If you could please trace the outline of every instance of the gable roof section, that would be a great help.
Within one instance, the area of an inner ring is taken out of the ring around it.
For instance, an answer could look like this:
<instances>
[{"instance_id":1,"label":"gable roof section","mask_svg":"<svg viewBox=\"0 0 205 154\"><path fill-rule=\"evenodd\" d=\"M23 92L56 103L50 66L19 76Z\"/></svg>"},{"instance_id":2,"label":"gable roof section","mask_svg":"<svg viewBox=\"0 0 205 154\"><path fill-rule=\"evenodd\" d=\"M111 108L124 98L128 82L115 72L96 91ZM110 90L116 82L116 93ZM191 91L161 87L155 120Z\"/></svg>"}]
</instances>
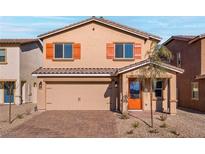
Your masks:
<instances>
[{"instance_id":1,"label":"gable roof section","mask_svg":"<svg viewBox=\"0 0 205 154\"><path fill-rule=\"evenodd\" d=\"M173 40L185 41L186 42L189 44L191 44L201 39L205 38L205 32L204 34L196 35L198 36L190 35L178 35L170 37L168 40L163 43L163 45L167 45L168 44Z\"/></svg>"},{"instance_id":2,"label":"gable roof section","mask_svg":"<svg viewBox=\"0 0 205 154\"><path fill-rule=\"evenodd\" d=\"M158 65L158 66L166 69L169 70L179 73L183 73L185 71L182 69L169 64L163 63L158 64L153 62L149 59L146 59L146 60L139 62L123 67L118 70L118 74L122 74L128 72L139 68L150 64Z\"/></svg>"},{"instance_id":3,"label":"gable roof section","mask_svg":"<svg viewBox=\"0 0 205 154\"><path fill-rule=\"evenodd\" d=\"M140 30L133 28L117 23L110 20L105 19L101 17L100 18L94 17L92 17L85 20L69 25L62 28L57 29L40 35L38 36L41 40L42 39L46 37L50 37L49 36L57 34L70 29L75 28L82 25L92 22L95 22L100 23L104 25L124 31L147 39L153 39L157 41L160 41L161 39L160 37L146 32L144 32Z\"/></svg>"},{"instance_id":4,"label":"gable roof section","mask_svg":"<svg viewBox=\"0 0 205 154\"><path fill-rule=\"evenodd\" d=\"M189 35L176 35L171 37L169 39L163 43L163 45L166 45L170 43L171 41L176 40L188 42L195 38L197 36Z\"/></svg>"}]
</instances>

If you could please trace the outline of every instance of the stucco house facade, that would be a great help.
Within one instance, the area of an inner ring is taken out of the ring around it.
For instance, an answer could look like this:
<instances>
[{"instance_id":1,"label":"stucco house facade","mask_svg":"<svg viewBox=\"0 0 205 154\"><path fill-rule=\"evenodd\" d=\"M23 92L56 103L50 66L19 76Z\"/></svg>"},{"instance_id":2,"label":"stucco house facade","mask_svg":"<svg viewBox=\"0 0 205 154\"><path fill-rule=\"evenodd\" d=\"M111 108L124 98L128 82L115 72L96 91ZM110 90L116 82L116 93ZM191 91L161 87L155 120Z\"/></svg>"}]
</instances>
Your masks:
<instances>
[{"instance_id":1,"label":"stucco house facade","mask_svg":"<svg viewBox=\"0 0 205 154\"><path fill-rule=\"evenodd\" d=\"M145 83L139 79L141 75L138 68L149 66L152 62L146 57L146 53L150 48L152 42L157 43L162 39L152 34L135 29L103 18L92 17L86 20L37 36L43 42L43 65L31 74L38 79L37 84L37 104L39 110L109 110L125 112L129 110L150 110L150 106L149 85L149 78ZM167 71L154 83L154 91L153 106L155 111L161 111L168 112L172 114L176 114L176 73L183 73L183 69L164 63L159 66L162 67Z\"/></svg>"},{"instance_id":2,"label":"stucco house facade","mask_svg":"<svg viewBox=\"0 0 205 154\"><path fill-rule=\"evenodd\" d=\"M31 73L36 69L42 66L42 47L40 43L37 39L0 39L0 105L3 104L7 104L10 102L13 104L17 104L17 105L30 102L37 103L37 89L36 78L32 77ZM11 96L9 90L11 87Z\"/></svg>"},{"instance_id":3,"label":"stucco house facade","mask_svg":"<svg viewBox=\"0 0 205 154\"><path fill-rule=\"evenodd\" d=\"M174 58L171 62L172 66L173 65L184 69L186 71L182 74L177 74L177 84L178 106L197 110L205 112L205 96L204 98L205 90L205 35L203 34L201 35L195 36L183 35L173 36L167 40L164 44L172 53Z\"/></svg>"}]
</instances>

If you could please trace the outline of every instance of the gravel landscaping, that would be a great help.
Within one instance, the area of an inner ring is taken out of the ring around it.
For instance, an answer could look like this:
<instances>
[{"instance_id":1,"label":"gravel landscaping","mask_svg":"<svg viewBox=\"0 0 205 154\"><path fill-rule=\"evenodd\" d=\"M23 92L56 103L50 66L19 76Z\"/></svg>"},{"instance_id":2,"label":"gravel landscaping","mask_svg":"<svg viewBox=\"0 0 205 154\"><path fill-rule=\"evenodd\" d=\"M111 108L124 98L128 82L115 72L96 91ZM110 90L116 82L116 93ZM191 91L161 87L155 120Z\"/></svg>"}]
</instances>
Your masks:
<instances>
[{"instance_id":1,"label":"gravel landscaping","mask_svg":"<svg viewBox=\"0 0 205 154\"><path fill-rule=\"evenodd\" d=\"M199 112L189 111L185 111L178 109L177 114L178 115L167 115L167 118L159 118L162 117L162 113L155 113L154 116L154 128L150 128L150 112L133 112L129 113L128 119L125 118L121 120L122 116L120 114L116 114L116 117L118 133L119 137L123 137L144 138L186 138L184 137L193 138L204 138L205 136L205 114ZM166 114L163 114L163 117L166 117Z\"/></svg>"},{"instance_id":2,"label":"gravel landscaping","mask_svg":"<svg viewBox=\"0 0 205 154\"><path fill-rule=\"evenodd\" d=\"M26 121L30 119L36 115L41 113L37 112L35 112L34 109L34 107L37 105L30 103L26 104L20 105L12 105L12 122L10 125L8 119L9 105L0 105L0 137L8 132L14 128L22 124Z\"/></svg>"}]
</instances>

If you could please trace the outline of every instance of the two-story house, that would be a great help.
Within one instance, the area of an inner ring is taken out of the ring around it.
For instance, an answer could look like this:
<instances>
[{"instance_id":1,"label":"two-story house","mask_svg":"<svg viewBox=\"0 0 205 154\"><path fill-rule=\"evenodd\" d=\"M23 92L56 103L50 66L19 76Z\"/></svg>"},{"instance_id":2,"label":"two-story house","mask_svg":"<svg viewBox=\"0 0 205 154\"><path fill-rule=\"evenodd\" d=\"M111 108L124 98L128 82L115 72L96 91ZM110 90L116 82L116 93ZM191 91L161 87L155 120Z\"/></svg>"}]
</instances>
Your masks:
<instances>
[{"instance_id":1,"label":"two-story house","mask_svg":"<svg viewBox=\"0 0 205 154\"><path fill-rule=\"evenodd\" d=\"M8 104L9 102L17 104L25 103L30 102L36 103L37 101L37 86L35 77L32 77L31 74L34 70L42 66L42 46L38 40L36 39L0 39L0 104Z\"/></svg>"},{"instance_id":2,"label":"two-story house","mask_svg":"<svg viewBox=\"0 0 205 154\"><path fill-rule=\"evenodd\" d=\"M39 110L118 110L122 112L129 110L150 110L150 104L149 85L149 78L144 83L140 79L140 73L139 68L144 67L152 63L145 55L150 48L152 42L158 43L161 38L152 34L141 31L103 18L91 17L91 18L38 36L43 43L43 67L40 68L33 72L33 76L37 76L38 80L37 104ZM168 64L160 64L167 72L155 82L155 87L153 103L154 110L165 111L176 114L176 73L182 73L184 70Z\"/></svg>"},{"instance_id":3,"label":"two-story house","mask_svg":"<svg viewBox=\"0 0 205 154\"><path fill-rule=\"evenodd\" d=\"M182 74L178 74L177 76L178 102L178 106L183 107L194 109L201 111L205 111L205 57L205 35L201 34L203 35L195 36L187 36L185 35L173 36L164 43L167 47L173 54L173 59L171 62L171 64L184 69L186 71Z\"/></svg>"}]
</instances>

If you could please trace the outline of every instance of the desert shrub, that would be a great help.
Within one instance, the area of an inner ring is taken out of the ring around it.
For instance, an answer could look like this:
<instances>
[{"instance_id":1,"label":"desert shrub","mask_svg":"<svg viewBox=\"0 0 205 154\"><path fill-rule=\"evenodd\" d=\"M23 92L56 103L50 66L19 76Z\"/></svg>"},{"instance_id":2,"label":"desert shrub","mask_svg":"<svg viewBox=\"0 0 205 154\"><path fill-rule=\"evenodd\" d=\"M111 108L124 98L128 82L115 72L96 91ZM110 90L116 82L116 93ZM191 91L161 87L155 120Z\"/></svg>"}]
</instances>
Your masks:
<instances>
[{"instance_id":1,"label":"desert shrub","mask_svg":"<svg viewBox=\"0 0 205 154\"><path fill-rule=\"evenodd\" d=\"M175 130L171 130L170 132L175 135L178 136L181 134Z\"/></svg>"},{"instance_id":2,"label":"desert shrub","mask_svg":"<svg viewBox=\"0 0 205 154\"><path fill-rule=\"evenodd\" d=\"M160 117L161 122L162 121L166 121L167 119L167 115L166 114L162 114Z\"/></svg>"},{"instance_id":3,"label":"desert shrub","mask_svg":"<svg viewBox=\"0 0 205 154\"><path fill-rule=\"evenodd\" d=\"M139 122L134 122L132 125L132 127L136 129L137 128L139 127Z\"/></svg>"},{"instance_id":4,"label":"desert shrub","mask_svg":"<svg viewBox=\"0 0 205 154\"><path fill-rule=\"evenodd\" d=\"M128 132L127 130L127 134L133 134L135 132L133 130L129 130Z\"/></svg>"},{"instance_id":5,"label":"desert shrub","mask_svg":"<svg viewBox=\"0 0 205 154\"><path fill-rule=\"evenodd\" d=\"M19 119L23 119L23 117L24 119L23 114L17 114L16 118L17 117Z\"/></svg>"},{"instance_id":6,"label":"desert shrub","mask_svg":"<svg viewBox=\"0 0 205 154\"><path fill-rule=\"evenodd\" d=\"M160 125L161 128L167 128L167 124L166 123L162 123L164 124Z\"/></svg>"},{"instance_id":7,"label":"desert shrub","mask_svg":"<svg viewBox=\"0 0 205 154\"><path fill-rule=\"evenodd\" d=\"M153 129L149 130L149 133L153 133L156 134L160 132L156 129Z\"/></svg>"},{"instance_id":8,"label":"desert shrub","mask_svg":"<svg viewBox=\"0 0 205 154\"><path fill-rule=\"evenodd\" d=\"M124 113L120 115L120 119L125 119L123 120L128 119L129 119L129 115Z\"/></svg>"}]
</instances>

